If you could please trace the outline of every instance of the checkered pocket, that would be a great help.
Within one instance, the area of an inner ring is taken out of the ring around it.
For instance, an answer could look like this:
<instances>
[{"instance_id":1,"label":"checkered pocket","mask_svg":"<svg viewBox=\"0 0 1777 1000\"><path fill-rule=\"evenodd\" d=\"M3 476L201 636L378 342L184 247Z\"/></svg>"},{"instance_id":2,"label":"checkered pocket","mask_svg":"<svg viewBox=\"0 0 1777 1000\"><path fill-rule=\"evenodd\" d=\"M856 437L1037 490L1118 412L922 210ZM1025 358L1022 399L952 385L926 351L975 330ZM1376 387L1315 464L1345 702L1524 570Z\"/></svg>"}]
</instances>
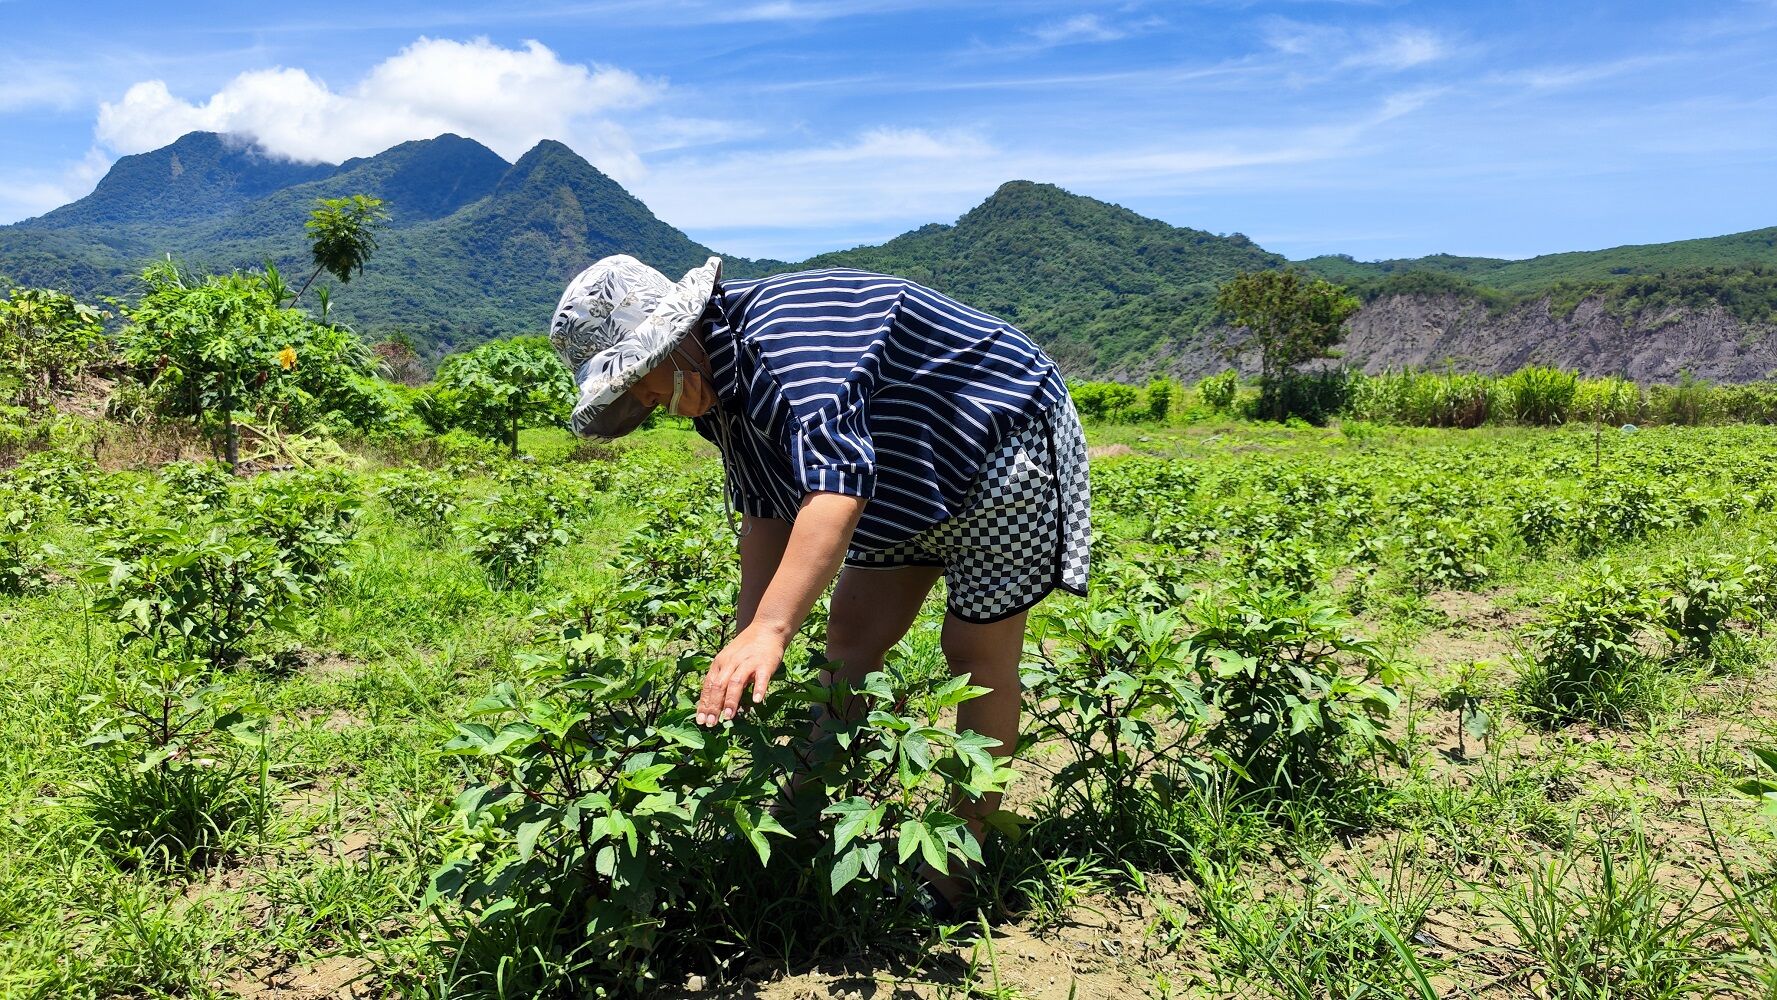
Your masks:
<instances>
[{"instance_id":1,"label":"checkered pocket","mask_svg":"<svg viewBox=\"0 0 1777 1000\"><path fill-rule=\"evenodd\" d=\"M1046 503L1055 486L1055 475L1046 442L1042 437L1013 435L992 457L977 481L977 487L968 509L970 514L986 514L1034 507Z\"/></svg>"}]
</instances>

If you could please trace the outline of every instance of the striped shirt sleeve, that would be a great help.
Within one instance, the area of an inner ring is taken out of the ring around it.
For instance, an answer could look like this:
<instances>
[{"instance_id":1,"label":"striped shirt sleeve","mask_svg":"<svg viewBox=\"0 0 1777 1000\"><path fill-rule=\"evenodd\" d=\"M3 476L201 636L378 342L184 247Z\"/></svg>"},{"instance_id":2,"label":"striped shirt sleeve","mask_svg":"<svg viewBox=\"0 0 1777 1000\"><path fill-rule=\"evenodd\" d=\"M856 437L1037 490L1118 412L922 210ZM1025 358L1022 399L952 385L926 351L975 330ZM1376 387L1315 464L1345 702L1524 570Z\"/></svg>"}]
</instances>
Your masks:
<instances>
[{"instance_id":1,"label":"striped shirt sleeve","mask_svg":"<svg viewBox=\"0 0 1777 1000\"><path fill-rule=\"evenodd\" d=\"M824 410L813 419L793 431L790 446L792 462L799 472L803 490L809 492L830 492L868 499L874 496L877 476L876 453L868 428L868 398L853 396L836 410Z\"/></svg>"}]
</instances>

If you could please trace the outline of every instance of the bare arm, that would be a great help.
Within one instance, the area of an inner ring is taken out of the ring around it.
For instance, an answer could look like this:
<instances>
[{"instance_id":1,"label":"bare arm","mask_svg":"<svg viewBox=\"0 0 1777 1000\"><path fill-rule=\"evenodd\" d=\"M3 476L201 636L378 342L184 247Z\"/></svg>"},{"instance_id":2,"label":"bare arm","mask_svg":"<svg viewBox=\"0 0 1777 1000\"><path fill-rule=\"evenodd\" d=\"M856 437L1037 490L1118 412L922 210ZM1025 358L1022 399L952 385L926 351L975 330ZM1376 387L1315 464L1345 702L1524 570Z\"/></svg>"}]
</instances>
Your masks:
<instances>
[{"instance_id":1,"label":"bare arm","mask_svg":"<svg viewBox=\"0 0 1777 1000\"><path fill-rule=\"evenodd\" d=\"M763 701L767 683L780 664L788 642L802 624L816 600L837 573L866 500L841 494L816 492L805 496L778 563L741 633L716 656L705 679L695 718L702 725L715 725L733 717L739 706L741 693L750 683L753 702ZM743 590L748 555L743 549ZM769 546L761 542L760 565Z\"/></svg>"},{"instance_id":2,"label":"bare arm","mask_svg":"<svg viewBox=\"0 0 1777 1000\"><path fill-rule=\"evenodd\" d=\"M744 518L742 535L739 542L741 581L736 610L737 628L742 631L751 624L765 590L777 572L791 535L791 524L785 520L748 515Z\"/></svg>"}]
</instances>

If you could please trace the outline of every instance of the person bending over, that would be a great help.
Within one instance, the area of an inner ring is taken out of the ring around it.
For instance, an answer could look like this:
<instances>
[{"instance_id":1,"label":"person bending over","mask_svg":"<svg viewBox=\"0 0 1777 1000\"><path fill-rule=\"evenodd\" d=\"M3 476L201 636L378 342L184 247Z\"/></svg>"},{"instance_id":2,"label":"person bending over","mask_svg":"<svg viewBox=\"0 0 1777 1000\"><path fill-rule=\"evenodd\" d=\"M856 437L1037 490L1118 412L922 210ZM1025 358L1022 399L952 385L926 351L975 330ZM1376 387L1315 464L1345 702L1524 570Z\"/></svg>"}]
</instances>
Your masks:
<instances>
[{"instance_id":1,"label":"person bending over","mask_svg":"<svg viewBox=\"0 0 1777 1000\"><path fill-rule=\"evenodd\" d=\"M849 269L812 270L747 280L722 280L715 256L676 283L629 255L599 260L569 283L552 321L550 339L579 386L571 423L577 435L616 438L635 430L658 405L687 418L722 454L729 519L739 537L741 573L736 635L712 660L696 708L699 725L718 726L743 709L744 694L758 703L812 606L837 573L824 649L832 668L822 679L860 683L906 633L940 575L948 596L940 643L949 668L991 691L959 707L958 728L996 739L1009 754L1019 743L1019 670L1028 610L1056 588L1085 595L1089 556L1089 498L1085 438L1063 378L1052 360L1014 326L907 279ZM978 841L999 795L958 807ZM965 883L924 873L945 902L956 903Z\"/></svg>"}]
</instances>

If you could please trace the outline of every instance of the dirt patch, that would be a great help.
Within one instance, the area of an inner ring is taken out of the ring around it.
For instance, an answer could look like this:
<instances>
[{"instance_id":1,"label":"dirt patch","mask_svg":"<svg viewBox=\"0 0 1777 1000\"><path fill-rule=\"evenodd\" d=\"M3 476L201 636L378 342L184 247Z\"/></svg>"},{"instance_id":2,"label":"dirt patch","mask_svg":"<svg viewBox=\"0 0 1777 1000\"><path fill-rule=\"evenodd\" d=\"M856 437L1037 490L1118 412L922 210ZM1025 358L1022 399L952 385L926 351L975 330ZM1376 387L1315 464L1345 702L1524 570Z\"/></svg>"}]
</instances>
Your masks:
<instances>
[{"instance_id":1,"label":"dirt patch","mask_svg":"<svg viewBox=\"0 0 1777 1000\"><path fill-rule=\"evenodd\" d=\"M241 973L222 986L229 993L244 1000L322 1000L326 998L366 998L377 995L368 981L373 968L368 960L347 956L331 956L312 961L261 965Z\"/></svg>"},{"instance_id":2,"label":"dirt patch","mask_svg":"<svg viewBox=\"0 0 1777 1000\"><path fill-rule=\"evenodd\" d=\"M1125 444L1119 443L1108 445L1088 447L1088 459L1093 460L1111 458L1134 454L1134 450Z\"/></svg>"},{"instance_id":3,"label":"dirt patch","mask_svg":"<svg viewBox=\"0 0 1777 1000\"><path fill-rule=\"evenodd\" d=\"M1432 591L1424 597L1425 606L1445 617L1452 625L1466 628L1514 632L1534 619L1534 612L1528 609L1504 607L1498 599L1504 591L1478 592L1450 590Z\"/></svg>"}]
</instances>

